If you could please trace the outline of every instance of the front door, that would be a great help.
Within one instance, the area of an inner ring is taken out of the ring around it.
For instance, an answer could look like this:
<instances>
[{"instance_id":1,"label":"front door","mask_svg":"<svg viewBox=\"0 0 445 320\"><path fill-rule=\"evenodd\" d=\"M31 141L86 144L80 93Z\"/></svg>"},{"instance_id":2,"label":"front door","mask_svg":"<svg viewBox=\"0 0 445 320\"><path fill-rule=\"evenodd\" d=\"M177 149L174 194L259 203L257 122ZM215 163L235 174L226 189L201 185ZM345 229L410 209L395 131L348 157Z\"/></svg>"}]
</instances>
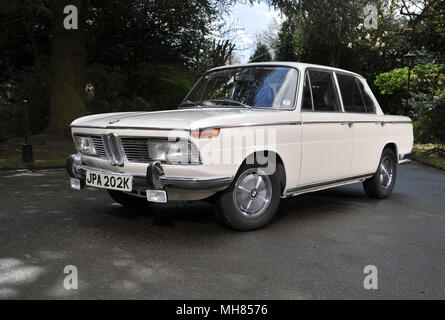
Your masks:
<instances>
[{"instance_id":1,"label":"front door","mask_svg":"<svg viewBox=\"0 0 445 320\"><path fill-rule=\"evenodd\" d=\"M342 179L350 177L352 154L352 135L353 131L351 127L350 116L342 111L338 93L335 82L334 74L330 71L314 70L308 70L305 75L305 79L302 104L301 109L302 131L302 150L301 169L299 181L299 186L309 185L319 183Z\"/></svg>"}]
</instances>

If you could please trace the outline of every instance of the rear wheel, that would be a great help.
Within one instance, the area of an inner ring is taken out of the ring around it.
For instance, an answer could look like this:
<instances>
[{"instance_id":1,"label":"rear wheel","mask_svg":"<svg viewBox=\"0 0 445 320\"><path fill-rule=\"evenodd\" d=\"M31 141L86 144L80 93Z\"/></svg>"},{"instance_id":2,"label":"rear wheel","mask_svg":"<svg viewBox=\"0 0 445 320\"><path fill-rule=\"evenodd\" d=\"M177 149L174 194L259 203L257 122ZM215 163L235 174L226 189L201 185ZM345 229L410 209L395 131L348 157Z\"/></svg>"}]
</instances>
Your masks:
<instances>
[{"instance_id":1,"label":"rear wheel","mask_svg":"<svg viewBox=\"0 0 445 320\"><path fill-rule=\"evenodd\" d=\"M240 231L246 231L260 228L266 225L273 217L278 207L280 199L280 180L277 172L271 175L265 175L258 166L247 165L242 168L230 187L223 192L217 200L215 206L216 217L221 224Z\"/></svg>"},{"instance_id":2,"label":"rear wheel","mask_svg":"<svg viewBox=\"0 0 445 320\"><path fill-rule=\"evenodd\" d=\"M395 184L397 175L397 157L394 151L389 148L385 148L382 153L382 154L378 169L374 176L364 181L363 184L365 192L371 197L374 198L382 199L387 197L391 194Z\"/></svg>"},{"instance_id":3,"label":"rear wheel","mask_svg":"<svg viewBox=\"0 0 445 320\"><path fill-rule=\"evenodd\" d=\"M133 208L131 209L140 208L146 208L150 206L150 203L144 198L138 197L125 192L113 190L107 190L111 198L118 203L128 208Z\"/></svg>"}]
</instances>

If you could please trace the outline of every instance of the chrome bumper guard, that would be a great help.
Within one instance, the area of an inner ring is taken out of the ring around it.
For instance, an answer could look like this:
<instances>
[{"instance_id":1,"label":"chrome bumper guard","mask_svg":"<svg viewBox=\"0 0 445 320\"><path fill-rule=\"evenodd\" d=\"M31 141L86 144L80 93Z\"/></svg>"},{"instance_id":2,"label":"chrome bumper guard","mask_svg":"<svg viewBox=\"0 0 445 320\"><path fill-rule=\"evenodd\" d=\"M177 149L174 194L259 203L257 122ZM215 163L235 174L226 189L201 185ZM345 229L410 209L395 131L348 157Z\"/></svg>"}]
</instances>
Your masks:
<instances>
[{"instance_id":1,"label":"chrome bumper guard","mask_svg":"<svg viewBox=\"0 0 445 320\"><path fill-rule=\"evenodd\" d=\"M213 189L227 187L232 183L233 177L210 179L183 178L179 177L167 177L164 175L164 171L160 162L155 161L148 163L146 175L138 175L124 174L133 176L133 186L146 187L151 190L164 190L168 188L187 190L196 190ZM83 166L80 155L74 154L67 159L67 171L71 178L78 179L80 180L81 188L85 187L86 171L91 170L112 174L121 174L118 172L107 171Z\"/></svg>"}]
</instances>

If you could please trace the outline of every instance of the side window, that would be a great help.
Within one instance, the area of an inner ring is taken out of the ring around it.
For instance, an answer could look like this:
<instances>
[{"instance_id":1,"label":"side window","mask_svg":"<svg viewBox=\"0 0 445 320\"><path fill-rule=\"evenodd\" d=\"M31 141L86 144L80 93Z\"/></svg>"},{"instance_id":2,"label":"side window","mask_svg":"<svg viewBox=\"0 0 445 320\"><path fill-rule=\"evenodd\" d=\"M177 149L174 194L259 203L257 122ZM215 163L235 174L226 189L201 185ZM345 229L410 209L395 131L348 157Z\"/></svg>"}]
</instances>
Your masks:
<instances>
[{"instance_id":1,"label":"side window","mask_svg":"<svg viewBox=\"0 0 445 320\"><path fill-rule=\"evenodd\" d=\"M376 108L373 101L369 95L366 91L362 82L357 80L357 81L359 85L364 99L366 110L367 113L376 113Z\"/></svg>"},{"instance_id":2,"label":"side window","mask_svg":"<svg viewBox=\"0 0 445 320\"><path fill-rule=\"evenodd\" d=\"M357 79L354 77L337 74L337 77L340 89L343 102L344 108L346 112L354 112L367 113L366 109L362 94Z\"/></svg>"},{"instance_id":3,"label":"side window","mask_svg":"<svg viewBox=\"0 0 445 320\"><path fill-rule=\"evenodd\" d=\"M325 112L340 111L340 105L338 101L337 96L335 92L335 88L333 76L332 72L324 71L309 71L309 75L312 92L314 111Z\"/></svg>"},{"instance_id":4,"label":"side window","mask_svg":"<svg viewBox=\"0 0 445 320\"><path fill-rule=\"evenodd\" d=\"M304 81L303 96L302 110L306 110L313 111L312 96L310 84L310 80L307 72L306 72Z\"/></svg>"}]
</instances>

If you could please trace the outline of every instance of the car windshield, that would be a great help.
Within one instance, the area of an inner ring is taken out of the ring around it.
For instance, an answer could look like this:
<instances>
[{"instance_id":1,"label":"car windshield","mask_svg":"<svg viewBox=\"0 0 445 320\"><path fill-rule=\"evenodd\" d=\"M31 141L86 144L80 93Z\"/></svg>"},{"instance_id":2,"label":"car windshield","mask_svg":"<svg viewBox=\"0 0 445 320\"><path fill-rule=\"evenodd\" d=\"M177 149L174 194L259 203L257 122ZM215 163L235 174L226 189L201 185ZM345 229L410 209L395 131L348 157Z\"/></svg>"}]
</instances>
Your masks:
<instances>
[{"instance_id":1,"label":"car windshield","mask_svg":"<svg viewBox=\"0 0 445 320\"><path fill-rule=\"evenodd\" d=\"M254 108L293 109L296 93L298 77L298 72L296 69L287 67L270 67L254 66L250 67L229 68L210 72L203 76L181 104L180 107L239 107Z\"/></svg>"}]
</instances>

